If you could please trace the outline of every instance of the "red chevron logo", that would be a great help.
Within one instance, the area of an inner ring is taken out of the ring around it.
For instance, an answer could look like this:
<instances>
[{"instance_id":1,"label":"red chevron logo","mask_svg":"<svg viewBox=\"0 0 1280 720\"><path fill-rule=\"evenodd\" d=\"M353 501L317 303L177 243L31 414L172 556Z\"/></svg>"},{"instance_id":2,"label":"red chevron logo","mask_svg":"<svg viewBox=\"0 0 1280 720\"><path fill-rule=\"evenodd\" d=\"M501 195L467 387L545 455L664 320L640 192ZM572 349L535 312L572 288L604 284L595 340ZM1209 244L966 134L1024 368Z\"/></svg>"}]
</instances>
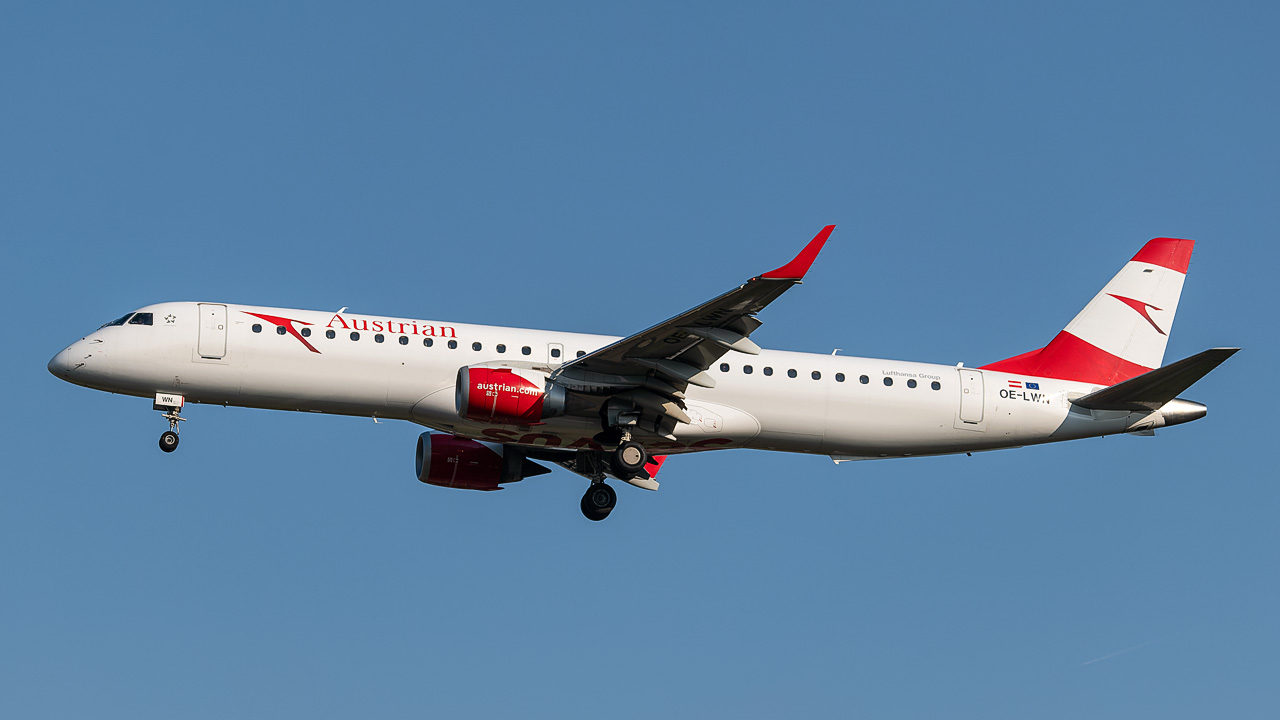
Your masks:
<instances>
[{"instance_id":1,"label":"red chevron logo","mask_svg":"<svg viewBox=\"0 0 1280 720\"><path fill-rule=\"evenodd\" d=\"M264 320L277 326L285 328L286 332L294 337L298 340L312 352L317 354L321 352L310 344L299 332L292 323L299 323L302 325L310 325L313 323L281 317L244 311L247 314Z\"/></svg>"},{"instance_id":2,"label":"red chevron logo","mask_svg":"<svg viewBox=\"0 0 1280 720\"><path fill-rule=\"evenodd\" d=\"M1147 310L1149 308L1158 311L1163 311L1151 304L1114 294L1108 293L1108 295L1124 303L1137 312L1150 323L1153 328L1163 336L1168 334L1158 326L1150 316Z\"/></svg>"}]
</instances>

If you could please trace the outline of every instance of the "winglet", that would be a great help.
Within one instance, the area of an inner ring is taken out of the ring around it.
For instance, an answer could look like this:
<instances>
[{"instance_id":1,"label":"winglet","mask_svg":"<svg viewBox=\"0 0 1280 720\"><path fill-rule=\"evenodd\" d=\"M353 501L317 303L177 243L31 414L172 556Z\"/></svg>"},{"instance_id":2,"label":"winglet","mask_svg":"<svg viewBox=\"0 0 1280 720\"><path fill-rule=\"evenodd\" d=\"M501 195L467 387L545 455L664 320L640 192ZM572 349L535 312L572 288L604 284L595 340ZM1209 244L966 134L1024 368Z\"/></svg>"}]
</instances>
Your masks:
<instances>
[{"instance_id":1,"label":"winglet","mask_svg":"<svg viewBox=\"0 0 1280 720\"><path fill-rule=\"evenodd\" d=\"M775 270L762 274L760 278L773 279L787 279L798 280L802 279L811 266L835 227L834 225L828 225L819 232L791 262Z\"/></svg>"}]
</instances>

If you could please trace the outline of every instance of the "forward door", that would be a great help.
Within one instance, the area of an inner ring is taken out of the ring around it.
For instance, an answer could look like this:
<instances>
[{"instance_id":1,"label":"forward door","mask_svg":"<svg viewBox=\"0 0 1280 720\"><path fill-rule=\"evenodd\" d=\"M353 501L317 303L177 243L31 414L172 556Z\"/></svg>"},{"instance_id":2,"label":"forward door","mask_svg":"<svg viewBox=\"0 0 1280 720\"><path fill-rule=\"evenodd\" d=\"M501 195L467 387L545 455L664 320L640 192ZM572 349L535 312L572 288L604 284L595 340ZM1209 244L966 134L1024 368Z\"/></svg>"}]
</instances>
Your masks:
<instances>
[{"instance_id":1,"label":"forward door","mask_svg":"<svg viewBox=\"0 0 1280 720\"><path fill-rule=\"evenodd\" d=\"M200 317L198 352L201 358L222 359L226 354L227 336L227 306L220 304L203 304L198 305Z\"/></svg>"}]
</instances>

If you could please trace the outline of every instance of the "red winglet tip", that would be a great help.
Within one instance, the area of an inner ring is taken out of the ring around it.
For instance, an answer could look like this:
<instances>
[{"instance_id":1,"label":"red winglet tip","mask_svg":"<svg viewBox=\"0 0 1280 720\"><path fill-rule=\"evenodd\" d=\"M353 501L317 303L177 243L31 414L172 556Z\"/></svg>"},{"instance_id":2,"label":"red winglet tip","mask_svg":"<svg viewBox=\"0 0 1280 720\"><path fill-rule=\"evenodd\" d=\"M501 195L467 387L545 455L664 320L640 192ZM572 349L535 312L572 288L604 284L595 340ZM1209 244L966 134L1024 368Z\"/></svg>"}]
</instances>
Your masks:
<instances>
[{"instance_id":1,"label":"red winglet tip","mask_svg":"<svg viewBox=\"0 0 1280 720\"><path fill-rule=\"evenodd\" d=\"M648 472L650 479L653 479L658 473L663 464L667 459L668 456L662 455L658 456L651 456L646 460L645 467L646 472Z\"/></svg>"},{"instance_id":2,"label":"red winglet tip","mask_svg":"<svg viewBox=\"0 0 1280 720\"><path fill-rule=\"evenodd\" d=\"M836 225L828 225L821 230L791 262L775 270L765 273L759 277L771 279L802 279L812 265L830 235L834 229Z\"/></svg>"},{"instance_id":3,"label":"red winglet tip","mask_svg":"<svg viewBox=\"0 0 1280 720\"><path fill-rule=\"evenodd\" d=\"M1161 266L1186 275L1195 242L1187 239L1165 238L1156 238L1149 241L1131 260Z\"/></svg>"}]
</instances>

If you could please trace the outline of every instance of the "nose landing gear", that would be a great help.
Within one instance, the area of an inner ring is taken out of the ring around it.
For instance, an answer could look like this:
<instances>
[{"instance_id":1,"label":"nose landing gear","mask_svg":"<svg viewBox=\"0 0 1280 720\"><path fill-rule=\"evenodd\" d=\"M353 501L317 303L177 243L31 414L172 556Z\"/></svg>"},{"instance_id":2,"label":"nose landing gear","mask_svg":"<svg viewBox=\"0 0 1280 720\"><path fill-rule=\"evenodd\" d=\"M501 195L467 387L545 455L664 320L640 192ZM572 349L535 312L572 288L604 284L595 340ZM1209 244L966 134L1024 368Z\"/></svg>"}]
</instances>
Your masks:
<instances>
[{"instance_id":1,"label":"nose landing gear","mask_svg":"<svg viewBox=\"0 0 1280 720\"><path fill-rule=\"evenodd\" d=\"M170 453L177 449L179 443L178 428L178 423L187 420L179 415L184 403L184 396L158 392L152 409L167 411L161 416L169 422L170 430L163 433L159 440L159 448L166 453Z\"/></svg>"}]
</instances>

